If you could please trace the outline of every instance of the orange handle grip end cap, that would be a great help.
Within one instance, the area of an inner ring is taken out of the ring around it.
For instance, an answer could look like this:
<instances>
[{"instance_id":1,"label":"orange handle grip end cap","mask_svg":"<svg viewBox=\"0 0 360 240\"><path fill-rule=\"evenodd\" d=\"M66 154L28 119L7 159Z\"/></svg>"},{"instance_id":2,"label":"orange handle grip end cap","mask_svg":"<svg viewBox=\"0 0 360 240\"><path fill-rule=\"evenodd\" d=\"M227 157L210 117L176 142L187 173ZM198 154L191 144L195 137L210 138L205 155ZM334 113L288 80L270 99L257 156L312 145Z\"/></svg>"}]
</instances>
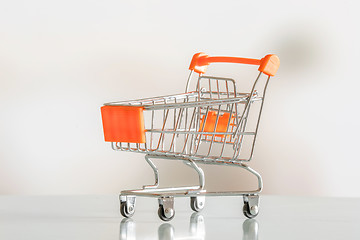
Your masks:
<instances>
[{"instance_id":1,"label":"orange handle grip end cap","mask_svg":"<svg viewBox=\"0 0 360 240\"><path fill-rule=\"evenodd\" d=\"M209 56L204 53L200 52L200 53L195 53L191 61L189 68L189 70L192 70L200 74L204 74L206 72L207 66L210 64L199 64L200 59L202 58L206 58Z\"/></svg>"},{"instance_id":2,"label":"orange handle grip end cap","mask_svg":"<svg viewBox=\"0 0 360 240\"><path fill-rule=\"evenodd\" d=\"M273 54L270 54L261 59L261 63L258 70L263 73L270 76L274 76L276 73L280 65L280 62L279 57Z\"/></svg>"}]
</instances>

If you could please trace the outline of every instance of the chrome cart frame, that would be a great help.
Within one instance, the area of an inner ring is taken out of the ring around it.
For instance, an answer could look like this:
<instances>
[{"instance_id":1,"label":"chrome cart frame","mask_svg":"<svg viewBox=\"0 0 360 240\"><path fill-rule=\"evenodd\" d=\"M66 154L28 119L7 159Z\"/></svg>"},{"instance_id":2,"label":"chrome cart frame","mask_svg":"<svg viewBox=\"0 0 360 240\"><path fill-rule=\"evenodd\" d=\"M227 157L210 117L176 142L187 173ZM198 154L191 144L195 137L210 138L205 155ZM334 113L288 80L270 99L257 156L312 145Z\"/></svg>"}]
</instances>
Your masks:
<instances>
[{"instance_id":1,"label":"chrome cart frame","mask_svg":"<svg viewBox=\"0 0 360 240\"><path fill-rule=\"evenodd\" d=\"M104 103L104 107L130 107L141 108L141 115L144 119L144 140L139 142L129 142L111 141L112 150L144 153L146 161L154 172L155 184L143 186L140 190L123 190L120 195L120 212L125 217L131 217L135 211L136 196L153 197L158 198L159 204L158 215L163 221L170 221L175 215L174 204L174 197L191 197L190 205L193 211L200 212L205 206L205 196L243 196L244 205L243 212L246 217L251 218L257 216L259 209L259 194L262 190L263 184L260 174L246 164L252 159L266 92L270 77L274 75L279 65L278 58L274 55L268 55L261 60L241 58L221 57L210 57L202 53L194 54L190 67L191 71L187 81L185 93L130 101ZM249 191L238 191L206 192L205 187L205 174L198 164L205 164L240 167L257 177L258 185L257 189ZM235 81L229 78L203 76L208 65L215 62L230 62L260 65L258 74L248 93L241 93L237 92ZM188 186L159 188L159 171L155 164L153 159L180 160L197 172L199 180L199 184L195 186ZM194 72L199 73L196 83L195 91L189 91Z\"/></svg>"}]
</instances>

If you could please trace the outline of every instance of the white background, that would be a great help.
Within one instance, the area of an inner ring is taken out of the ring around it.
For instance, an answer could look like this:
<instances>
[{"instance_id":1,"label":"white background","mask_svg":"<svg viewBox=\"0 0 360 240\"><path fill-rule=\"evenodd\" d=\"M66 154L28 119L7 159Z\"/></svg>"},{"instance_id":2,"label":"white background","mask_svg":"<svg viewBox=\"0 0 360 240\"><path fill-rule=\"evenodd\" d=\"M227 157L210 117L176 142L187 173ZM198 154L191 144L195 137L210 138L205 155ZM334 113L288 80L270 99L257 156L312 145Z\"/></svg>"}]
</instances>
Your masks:
<instances>
[{"instance_id":1,"label":"white background","mask_svg":"<svg viewBox=\"0 0 360 240\"><path fill-rule=\"evenodd\" d=\"M358 141L359 130L358 97L359 80L357 71L359 64L359 17L356 1L283 1L114 1L110 0L98 1L73 0L51 1L40 0L26 1L13 0L0 2L0 194L101 194L116 193L126 188L136 188L152 182L152 172L143 159L143 155L112 151L109 144L103 141L100 107L104 102L177 93L184 91L187 69L193 54L201 51L210 54L261 58L270 52L280 56L281 65L277 75L270 83L252 166L263 175L265 193L270 194L360 197ZM235 189L254 186L253 180L239 170L226 167L205 167L208 189ZM196 175L182 163L159 161L163 182L171 185L188 184L196 181ZM256 68L233 68L229 72L220 66L219 76L241 76L242 70L247 81L256 76Z\"/></svg>"}]
</instances>

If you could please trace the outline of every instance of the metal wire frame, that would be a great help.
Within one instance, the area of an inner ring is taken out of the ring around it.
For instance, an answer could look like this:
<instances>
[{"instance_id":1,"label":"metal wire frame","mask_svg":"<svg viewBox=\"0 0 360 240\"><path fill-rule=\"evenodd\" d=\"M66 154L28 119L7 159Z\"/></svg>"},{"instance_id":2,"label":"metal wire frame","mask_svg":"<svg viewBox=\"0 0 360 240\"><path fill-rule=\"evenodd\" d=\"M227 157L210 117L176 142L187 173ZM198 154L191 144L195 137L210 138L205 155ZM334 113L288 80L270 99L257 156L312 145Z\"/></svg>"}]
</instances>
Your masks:
<instances>
[{"instance_id":1,"label":"metal wire frame","mask_svg":"<svg viewBox=\"0 0 360 240\"><path fill-rule=\"evenodd\" d=\"M145 144L123 143L112 143L112 148L115 150L137 152L167 156L185 157L199 161L216 162L234 161L238 162L245 161L250 161L253 155L255 143L266 90L269 78L265 81L265 86L261 95L255 90L261 73L257 77L250 93L236 93L235 80L227 78L221 78L206 76L199 76L197 84L197 91L181 94L127 101L107 103L106 105L132 105L143 106L145 111L151 112L150 125L146 131L147 140ZM246 131L247 122L251 105L255 102L260 102L261 106L259 111L255 130L250 131ZM201 121L206 122L209 111L216 112L216 120L213 132L204 132L205 123L200 130ZM242 144L245 136L253 136L250 154L249 158L240 158ZM231 117L229 118L225 132L217 132L216 130L220 116L227 112ZM155 128L155 116L158 112L162 112L162 117L161 128ZM233 152L232 156L224 156L225 148L226 145L232 145ZM209 143L206 154L200 154L199 150L204 143ZM214 145L220 145L221 149L219 153L211 153ZM201 88L203 82L207 82L208 89ZM219 86L221 82L225 87L225 91L221 91ZM181 142L178 138L183 136Z\"/></svg>"},{"instance_id":2,"label":"metal wire frame","mask_svg":"<svg viewBox=\"0 0 360 240\"><path fill-rule=\"evenodd\" d=\"M237 92L235 81L229 78L222 78L199 75L195 90L189 93L189 88L192 75L191 71L186 86L186 92L181 94L163 96L152 98L147 98L130 101L112 102L104 105L121 106L143 106L145 115L146 139L145 143L131 143L111 142L113 150L145 153L145 160L153 170L155 180L154 184L146 185L141 189L122 191L120 197L123 202L128 197L132 199L134 195L161 198L209 195L216 196L224 195L231 196L244 195L244 202L246 197L255 196L262 191L263 183L260 174L245 164L252 159L267 87L270 76L266 80L261 91L258 87L261 73L257 76L249 93L241 93ZM204 189L205 183L205 176L203 171L197 164L207 164L238 167L247 171L256 177L258 184L257 189L248 191L236 191L208 192ZM159 188L160 179L158 169L152 159L181 160L197 172L199 179L198 186L186 186ZM250 114L254 110L253 104L261 105L255 113L256 127L250 128L248 122ZM216 117L212 131L204 130L210 112L214 113ZM225 131L216 131L220 118L226 114L229 116L226 126ZM252 139L248 157L243 157L244 140L247 136ZM221 148L215 152L215 146Z\"/></svg>"}]
</instances>

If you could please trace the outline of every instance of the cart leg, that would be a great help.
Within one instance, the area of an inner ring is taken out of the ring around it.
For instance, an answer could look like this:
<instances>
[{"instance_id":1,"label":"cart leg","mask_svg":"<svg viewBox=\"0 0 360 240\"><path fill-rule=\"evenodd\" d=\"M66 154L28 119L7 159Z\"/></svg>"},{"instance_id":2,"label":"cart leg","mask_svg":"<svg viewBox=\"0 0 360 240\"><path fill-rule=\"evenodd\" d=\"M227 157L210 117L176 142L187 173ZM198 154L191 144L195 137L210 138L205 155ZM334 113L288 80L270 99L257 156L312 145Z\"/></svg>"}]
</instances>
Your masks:
<instances>
[{"instance_id":1,"label":"cart leg","mask_svg":"<svg viewBox=\"0 0 360 240\"><path fill-rule=\"evenodd\" d=\"M159 185L159 173L158 169L154 163L150 159L149 155L145 155L145 158L147 162L151 167L152 168L154 173L155 181L154 185L147 185L143 186L143 189L150 189L157 188Z\"/></svg>"},{"instance_id":2,"label":"cart leg","mask_svg":"<svg viewBox=\"0 0 360 240\"><path fill-rule=\"evenodd\" d=\"M244 195L243 197L244 203L243 212L245 216L249 218L253 218L257 216L259 212L259 195L255 194L251 195Z\"/></svg>"},{"instance_id":3,"label":"cart leg","mask_svg":"<svg viewBox=\"0 0 360 240\"><path fill-rule=\"evenodd\" d=\"M197 189L202 190L203 190L205 185L205 176L203 171L195 162L191 160L187 160L186 162L184 161L186 164L188 166L194 169L195 169L198 174L199 178L199 188Z\"/></svg>"},{"instance_id":4,"label":"cart leg","mask_svg":"<svg viewBox=\"0 0 360 240\"><path fill-rule=\"evenodd\" d=\"M248 171L257 177L258 181L258 189L254 191L251 192L256 194L261 192L263 187L263 184L262 179L259 173L254 170L248 166L244 164L240 164L242 165L237 165L244 169Z\"/></svg>"},{"instance_id":5,"label":"cart leg","mask_svg":"<svg viewBox=\"0 0 360 240\"><path fill-rule=\"evenodd\" d=\"M242 164L239 166L248 171L257 177L258 181L258 189L249 193L243 195L243 199L244 203L243 210L244 215L249 218L253 218L257 216L259 212L259 197L258 193L260 193L263 187L262 179L259 173L254 170L248 166L244 164Z\"/></svg>"},{"instance_id":6,"label":"cart leg","mask_svg":"<svg viewBox=\"0 0 360 240\"><path fill-rule=\"evenodd\" d=\"M120 211L121 215L127 218L132 217L135 211L136 197L134 196L125 196L121 195L119 196L120 202Z\"/></svg>"},{"instance_id":7,"label":"cart leg","mask_svg":"<svg viewBox=\"0 0 360 240\"><path fill-rule=\"evenodd\" d=\"M204 208L205 204L205 196L193 196L191 197L190 198L190 206L193 211L198 212L199 212ZM199 176L199 190L203 190L205 185L205 176L203 171L194 161L189 160L189 161L184 163L190 167L191 167L196 170Z\"/></svg>"},{"instance_id":8,"label":"cart leg","mask_svg":"<svg viewBox=\"0 0 360 240\"><path fill-rule=\"evenodd\" d=\"M174 218L175 214L174 205L174 197L170 196L165 196L167 197L162 197L158 198L159 204L158 214L161 220L165 221L169 221Z\"/></svg>"}]
</instances>

